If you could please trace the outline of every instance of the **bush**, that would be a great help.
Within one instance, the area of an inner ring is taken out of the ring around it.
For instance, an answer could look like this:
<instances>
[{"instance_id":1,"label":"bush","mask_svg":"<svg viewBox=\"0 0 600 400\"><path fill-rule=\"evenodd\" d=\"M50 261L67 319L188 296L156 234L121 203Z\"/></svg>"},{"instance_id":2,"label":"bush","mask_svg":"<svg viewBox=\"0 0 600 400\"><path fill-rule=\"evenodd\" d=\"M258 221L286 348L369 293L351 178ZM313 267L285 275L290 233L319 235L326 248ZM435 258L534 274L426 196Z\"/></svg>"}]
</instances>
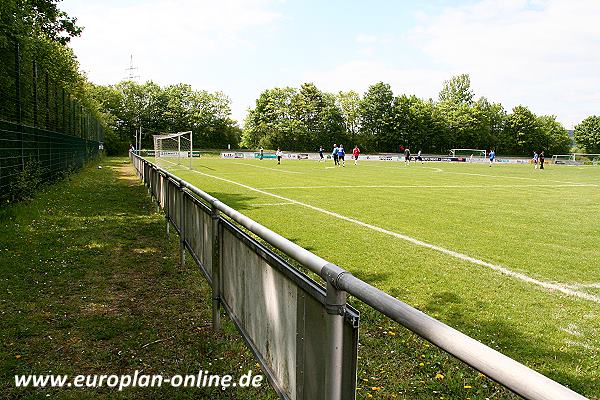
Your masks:
<instances>
[{"instance_id":1,"label":"bush","mask_svg":"<svg viewBox=\"0 0 600 400\"><path fill-rule=\"evenodd\" d=\"M38 189L39 190L43 183L43 171L38 161L34 160L30 160L25 163L24 169L16 175L9 188L10 194L13 201L17 201L30 200Z\"/></svg>"},{"instance_id":2,"label":"bush","mask_svg":"<svg viewBox=\"0 0 600 400\"><path fill-rule=\"evenodd\" d=\"M107 131L105 135L105 141L104 143L106 154L110 156L123 156L127 155L130 147L130 143L128 142L121 141L115 133L111 131Z\"/></svg>"}]
</instances>

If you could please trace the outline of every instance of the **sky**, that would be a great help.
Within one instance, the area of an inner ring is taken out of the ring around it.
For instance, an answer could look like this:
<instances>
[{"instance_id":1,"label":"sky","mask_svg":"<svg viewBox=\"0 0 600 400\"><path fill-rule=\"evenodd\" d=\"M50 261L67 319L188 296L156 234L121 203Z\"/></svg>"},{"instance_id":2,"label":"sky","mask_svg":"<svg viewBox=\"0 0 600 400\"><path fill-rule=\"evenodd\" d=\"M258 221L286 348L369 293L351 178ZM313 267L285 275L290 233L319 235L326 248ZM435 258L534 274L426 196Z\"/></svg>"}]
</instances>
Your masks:
<instances>
[{"instance_id":1,"label":"sky","mask_svg":"<svg viewBox=\"0 0 600 400\"><path fill-rule=\"evenodd\" d=\"M139 82L150 80L161 85L188 83L196 90L221 91L232 100L232 117L241 123L261 92L269 88L289 86L298 88L303 82L312 82L321 90L331 92L354 90L362 94L373 84L381 81L390 84L396 95L404 94L436 99L445 80L462 73L469 74L474 94L502 104L509 111L516 105L525 105L538 115L553 115L569 130L590 115L600 114L600 0L369 0L64 0L59 6L85 28L81 37L72 39L71 44L83 70L91 81L98 84L114 84L128 77L131 56Z\"/></svg>"}]
</instances>

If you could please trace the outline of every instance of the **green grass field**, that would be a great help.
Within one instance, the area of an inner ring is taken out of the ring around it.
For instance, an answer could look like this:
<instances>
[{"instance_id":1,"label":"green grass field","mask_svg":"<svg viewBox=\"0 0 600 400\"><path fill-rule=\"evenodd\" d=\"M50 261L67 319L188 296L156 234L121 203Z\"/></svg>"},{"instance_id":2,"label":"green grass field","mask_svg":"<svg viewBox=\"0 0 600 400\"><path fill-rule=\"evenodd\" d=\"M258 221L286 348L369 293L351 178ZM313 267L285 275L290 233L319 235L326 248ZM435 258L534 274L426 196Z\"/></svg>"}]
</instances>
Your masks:
<instances>
[{"instance_id":1,"label":"green grass field","mask_svg":"<svg viewBox=\"0 0 600 400\"><path fill-rule=\"evenodd\" d=\"M96 162L65 180L45 188L30 202L0 206L0 399L246 399L277 399L276 394L267 384L258 389L176 388L165 385L160 388L127 388L122 391L109 388L15 388L15 374L99 374L132 374L137 370L144 374L197 374L200 369L213 373L238 375L249 370L260 373L256 361L231 323L224 319L222 332L214 333L211 328L211 290L198 268L189 260L184 268L179 266L178 239L174 234L166 238L164 216L158 212L131 167L123 158L111 158ZM100 162L104 169L95 168Z\"/></svg>"},{"instance_id":2,"label":"green grass field","mask_svg":"<svg viewBox=\"0 0 600 400\"><path fill-rule=\"evenodd\" d=\"M271 160L220 159L207 157L193 161L193 171L162 159L161 165L269 228L417 308L587 396L596 397L600 395L600 267L600 167L547 166L542 172L526 165L428 163L406 166L402 163L371 161L334 168L332 162L284 160L280 166ZM429 351L428 344L413 340L381 316L361 306L362 316L359 380L359 397L366 397L371 385L383 388L373 392L379 396L395 393L436 398L436 393L464 393L465 398L485 398L498 393L449 361L440 361L440 354ZM414 376L419 367L424 371Z\"/></svg>"}]
</instances>

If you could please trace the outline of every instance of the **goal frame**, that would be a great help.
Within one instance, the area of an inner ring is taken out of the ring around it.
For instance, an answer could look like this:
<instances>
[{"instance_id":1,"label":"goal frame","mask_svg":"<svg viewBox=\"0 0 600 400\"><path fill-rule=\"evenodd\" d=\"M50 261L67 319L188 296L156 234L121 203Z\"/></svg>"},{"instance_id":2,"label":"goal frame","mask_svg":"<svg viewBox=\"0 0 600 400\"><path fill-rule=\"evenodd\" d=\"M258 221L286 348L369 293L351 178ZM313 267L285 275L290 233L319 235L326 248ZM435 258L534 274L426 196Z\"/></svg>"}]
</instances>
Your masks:
<instances>
[{"instance_id":1,"label":"goal frame","mask_svg":"<svg viewBox=\"0 0 600 400\"><path fill-rule=\"evenodd\" d=\"M467 158L471 155L467 153L473 152L472 153L473 157L477 159L485 160L486 159L488 154L486 149L482 149L450 149L450 155L453 157L463 157ZM463 152L468 154L462 154L456 155L456 152Z\"/></svg>"},{"instance_id":2,"label":"goal frame","mask_svg":"<svg viewBox=\"0 0 600 400\"><path fill-rule=\"evenodd\" d=\"M553 164L557 164L559 157L561 157L560 161L565 161L558 164L571 165L600 165L600 154L592 153L568 153L570 154L553 155L552 160L553 160Z\"/></svg>"},{"instance_id":3,"label":"goal frame","mask_svg":"<svg viewBox=\"0 0 600 400\"><path fill-rule=\"evenodd\" d=\"M182 158L189 158L189 168L192 169L193 149L193 131L182 131L184 132L169 133L153 135L154 147L154 154L157 159L164 157L171 157L170 153L176 152L175 157L179 159ZM165 150L162 145L164 140L177 140L177 147L169 150ZM184 136L189 134L189 149L182 150L182 143L181 139L188 139Z\"/></svg>"}]
</instances>

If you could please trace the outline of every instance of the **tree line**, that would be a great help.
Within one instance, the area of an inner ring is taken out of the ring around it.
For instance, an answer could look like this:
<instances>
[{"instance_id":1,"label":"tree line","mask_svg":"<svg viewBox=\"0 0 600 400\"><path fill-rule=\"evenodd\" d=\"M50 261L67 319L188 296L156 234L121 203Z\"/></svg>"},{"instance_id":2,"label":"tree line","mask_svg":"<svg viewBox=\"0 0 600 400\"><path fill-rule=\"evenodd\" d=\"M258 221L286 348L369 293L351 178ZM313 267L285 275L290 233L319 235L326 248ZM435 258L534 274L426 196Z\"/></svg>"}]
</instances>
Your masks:
<instances>
[{"instance_id":1,"label":"tree line","mask_svg":"<svg viewBox=\"0 0 600 400\"><path fill-rule=\"evenodd\" d=\"M78 119L84 115L91 117L104 125L105 116L98 108L98 104L88 93L89 84L86 78L80 71L76 56L68 44L72 38L80 35L83 28L77 25L77 19L68 15L57 7L58 0L3 0L0 5L0 119L58 131L69 134L81 134L73 129L67 130L64 121L63 103L67 103L69 108Z\"/></svg>"},{"instance_id":2,"label":"tree line","mask_svg":"<svg viewBox=\"0 0 600 400\"><path fill-rule=\"evenodd\" d=\"M421 99L413 95L394 95L389 84L381 82L374 84L361 96L353 91L341 92L334 94L321 91L313 83L305 83L298 89L288 87L268 89L262 92L256 102L256 106L248 112L242 137L242 147L284 148L291 150L310 150L340 142L359 146L367 152L397 152L400 145L433 153L445 153L452 148L468 148L493 149L502 154L524 155L541 150L551 153L564 153L570 150L571 140L565 128L557 121L555 116L545 115L537 116L525 106L520 105L507 112L501 104L488 101L485 97L475 98L470 86L470 77L464 73L445 82L437 101Z\"/></svg>"},{"instance_id":3,"label":"tree line","mask_svg":"<svg viewBox=\"0 0 600 400\"><path fill-rule=\"evenodd\" d=\"M240 143L241 130L231 116L230 99L221 92L212 93L202 90L193 90L189 84L178 84L162 87L151 81L142 84L132 81L123 81L114 85L105 86L93 85L91 89L92 94L100 104L102 109L109 117L110 130L106 135L107 151L112 154L124 153L135 142L134 138L138 129L142 129L142 148L153 148L153 134L177 132L192 130L194 137L194 148L226 148L229 144L236 146Z\"/></svg>"}]
</instances>

